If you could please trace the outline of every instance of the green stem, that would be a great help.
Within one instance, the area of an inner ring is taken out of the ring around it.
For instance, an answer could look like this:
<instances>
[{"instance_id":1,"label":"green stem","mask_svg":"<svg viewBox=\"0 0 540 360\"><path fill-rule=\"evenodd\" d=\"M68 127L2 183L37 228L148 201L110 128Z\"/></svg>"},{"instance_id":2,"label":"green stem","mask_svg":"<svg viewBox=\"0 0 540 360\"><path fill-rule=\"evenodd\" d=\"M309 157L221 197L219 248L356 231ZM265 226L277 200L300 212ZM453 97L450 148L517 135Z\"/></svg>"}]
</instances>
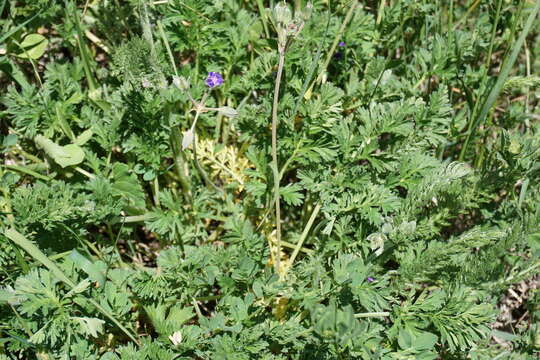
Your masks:
<instances>
[{"instance_id":1,"label":"green stem","mask_svg":"<svg viewBox=\"0 0 540 360\"><path fill-rule=\"evenodd\" d=\"M502 0L499 0L496 12L495 21L494 21L491 35L490 39L490 43L486 59L485 67L481 83L479 87L480 91L484 91L487 81L489 69L491 64L491 60L498 22L499 22L501 8L502 6ZM470 134L477 114L480 101L476 101L471 116L471 120L469 124L467 133ZM467 137L465 144L460 154L459 160L462 161L465 155L464 150L468 145L469 138Z\"/></svg>"},{"instance_id":2,"label":"green stem","mask_svg":"<svg viewBox=\"0 0 540 360\"><path fill-rule=\"evenodd\" d=\"M78 172L92 180L93 179L95 178L95 175L79 167L75 167L74 169Z\"/></svg>"},{"instance_id":3,"label":"green stem","mask_svg":"<svg viewBox=\"0 0 540 360\"><path fill-rule=\"evenodd\" d=\"M79 49L83 65L84 70L87 80L89 90L91 94L95 94L98 87L97 82L94 77L92 71L90 63L92 62L91 57L89 54L88 48L84 42L84 34L82 30L81 21L79 17L78 13L74 12L76 13L66 15L74 17L75 21L76 39L77 45Z\"/></svg>"},{"instance_id":4,"label":"green stem","mask_svg":"<svg viewBox=\"0 0 540 360\"><path fill-rule=\"evenodd\" d=\"M10 170L19 172L27 174L39 179L46 181L51 181L52 179L53 178L38 173L25 167L16 165L4 165L5 168Z\"/></svg>"},{"instance_id":5,"label":"green stem","mask_svg":"<svg viewBox=\"0 0 540 360\"><path fill-rule=\"evenodd\" d=\"M172 69L173 69L176 76L178 76L178 72L170 46L164 30L161 21L157 20L157 27L159 31L161 37L166 49Z\"/></svg>"},{"instance_id":6,"label":"green stem","mask_svg":"<svg viewBox=\"0 0 540 360\"><path fill-rule=\"evenodd\" d=\"M277 76L275 84L272 114L272 160L273 164L272 168L274 177L274 194L276 227L277 253L275 264L276 273L280 273L281 240L281 231L280 198L279 189L280 177L278 168L277 149L277 137L278 115L279 93L285 58L285 48L281 47L279 50L279 60Z\"/></svg>"},{"instance_id":7,"label":"green stem","mask_svg":"<svg viewBox=\"0 0 540 360\"><path fill-rule=\"evenodd\" d=\"M159 192L160 194L159 186L159 182L157 174L153 181L154 189L154 202L156 206L156 207L160 208L161 207L160 205Z\"/></svg>"},{"instance_id":8,"label":"green stem","mask_svg":"<svg viewBox=\"0 0 540 360\"><path fill-rule=\"evenodd\" d=\"M128 223L143 222L153 217L148 214L142 214L144 215L140 215L128 216L122 217L122 223Z\"/></svg>"}]
</instances>

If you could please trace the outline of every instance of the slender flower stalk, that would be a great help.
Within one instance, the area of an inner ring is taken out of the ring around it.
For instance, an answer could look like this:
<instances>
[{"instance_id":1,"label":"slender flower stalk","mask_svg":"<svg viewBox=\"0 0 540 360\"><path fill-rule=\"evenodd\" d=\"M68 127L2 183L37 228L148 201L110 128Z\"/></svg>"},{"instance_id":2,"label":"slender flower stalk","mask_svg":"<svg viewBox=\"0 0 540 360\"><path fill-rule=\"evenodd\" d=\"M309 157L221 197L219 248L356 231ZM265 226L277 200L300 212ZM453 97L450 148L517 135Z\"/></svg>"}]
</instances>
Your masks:
<instances>
[{"instance_id":1,"label":"slender flower stalk","mask_svg":"<svg viewBox=\"0 0 540 360\"><path fill-rule=\"evenodd\" d=\"M237 111L235 109L228 107L212 108L206 107L206 102L211 90L223 84L224 80L221 74L216 72L209 72L207 77L205 83L209 89L205 92L200 101L194 99L189 91L190 86L189 81L181 77L174 77L173 84L180 90L186 93L193 105L195 112L194 119L190 128L183 133L182 146L182 151L193 145L194 164L206 184L218 191L223 191L211 181L206 172L200 165L197 157L196 134L196 125L199 118L202 113L210 111L216 111L228 117L233 117L237 115Z\"/></svg>"},{"instance_id":2,"label":"slender flower stalk","mask_svg":"<svg viewBox=\"0 0 540 360\"><path fill-rule=\"evenodd\" d=\"M274 196L275 208L276 230L276 241L277 253L275 262L276 272L280 273L281 242L281 226L279 185L280 181L280 176L278 168L277 147L277 137L278 115L277 111L280 87L282 74L285 60L285 48L279 50L279 59L278 70L275 84L272 114L272 158L273 166L272 166L274 181Z\"/></svg>"},{"instance_id":3,"label":"slender flower stalk","mask_svg":"<svg viewBox=\"0 0 540 360\"><path fill-rule=\"evenodd\" d=\"M281 224L280 201L280 192L279 194L281 176L279 170L277 151L277 132L279 120L278 117L279 94L285 59L286 50L294 37L298 35L303 28L306 20L311 16L312 4L308 3L304 9L297 8L294 17L288 5L284 2L280 2L273 8L273 18L278 38L278 52L279 56L278 67L275 84L272 112L272 166L274 182L274 196L276 231L276 238L275 259L274 263L276 273L282 278L285 274L285 269L281 269Z\"/></svg>"}]
</instances>

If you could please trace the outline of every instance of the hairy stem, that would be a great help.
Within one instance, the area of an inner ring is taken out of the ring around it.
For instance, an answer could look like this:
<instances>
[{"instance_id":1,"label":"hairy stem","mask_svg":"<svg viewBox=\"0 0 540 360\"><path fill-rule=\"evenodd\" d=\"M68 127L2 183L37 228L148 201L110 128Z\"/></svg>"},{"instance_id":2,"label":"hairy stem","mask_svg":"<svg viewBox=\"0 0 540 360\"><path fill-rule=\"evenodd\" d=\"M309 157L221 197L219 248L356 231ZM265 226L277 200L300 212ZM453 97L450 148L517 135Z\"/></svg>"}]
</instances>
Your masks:
<instances>
[{"instance_id":1,"label":"hairy stem","mask_svg":"<svg viewBox=\"0 0 540 360\"><path fill-rule=\"evenodd\" d=\"M276 246L277 254L275 264L276 273L280 273L281 238L281 225L279 185L280 181L280 176L278 168L277 149L277 137L278 115L279 92L285 57L285 48L280 46L279 53L279 59L278 70L275 84L272 114L272 160L273 166L272 166L274 181L274 198L275 208L276 230L276 238L277 242Z\"/></svg>"}]
</instances>

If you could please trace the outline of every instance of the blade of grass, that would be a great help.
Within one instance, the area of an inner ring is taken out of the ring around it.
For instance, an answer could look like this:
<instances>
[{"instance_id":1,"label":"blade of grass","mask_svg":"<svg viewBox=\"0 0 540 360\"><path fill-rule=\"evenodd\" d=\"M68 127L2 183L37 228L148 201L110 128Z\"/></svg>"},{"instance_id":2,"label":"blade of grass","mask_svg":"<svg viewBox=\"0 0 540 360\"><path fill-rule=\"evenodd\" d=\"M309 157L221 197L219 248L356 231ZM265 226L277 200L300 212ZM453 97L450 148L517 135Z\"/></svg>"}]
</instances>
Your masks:
<instances>
[{"instance_id":1,"label":"blade of grass","mask_svg":"<svg viewBox=\"0 0 540 360\"><path fill-rule=\"evenodd\" d=\"M4 165L6 169L23 173L34 177L41 180L47 181L51 181L52 179L53 178L38 173L25 167L16 165Z\"/></svg>"},{"instance_id":2,"label":"blade of grass","mask_svg":"<svg viewBox=\"0 0 540 360\"><path fill-rule=\"evenodd\" d=\"M481 2L481 0L476 0L469 8L464 16L459 19L454 25L453 30L456 30L460 24L468 18L468 17L476 8Z\"/></svg>"},{"instance_id":3,"label":"blade of grass","mask_svg":"<svg viewBox=\"0 0 540 360\"><path fill-rule=\"evenodd\" d=\"M270 37L268 27L267 16L266 14L264 5L262 0L257 0L257 5L262 23L266 39Z\"/></svg>"},{"instance_id":4,"label":"blade of grass","mask_svg":"<svg viewBox=\"0 0 540 360\"><path fill-rule=\"evenodd\" d=\"M305 94L306 99L310 99L313 88L316 83L321 83L322 80L330 62L334 55L336 49L347 26L352 19L354 14L354 12L358 5L359 4L357 0L353 0L337 34L335 35L333 43L328 53L324 63L315 81L311 85L308 90Z\"/></svg>"},{"instance_id":5,"label":"blade of grass","mask_svg":"<svg viewBox=\"0 0 540 360\"><path fill-rule=\"evenodd\" d=\"M45 266L60 280L73 289L76 285L70 278L66 276L62 270L52 261L35 245L23 235L14 229L10 228L5 230L5 236L27 252L30 256ZM138 344L139 343L135 336L127 329L107 310L94 300L90 298L86 299L100 312L109 319L133 341Z\"/></svg>"},{"instance_id":6,"label":"blade of grass","mask_svg":"<svg viewBox=\"0 0 540 360\"><path fill-rule=\"evenodd\" d=\"M157 22L157 27L159 31L161 37L166 49L172 69L173 69L176 76L178 76L178 73L173 54L170 47L167 37L163 28L162 22L159 19Z\"/></svg>"},{"instance_id":7,"label":"blade of grass","mask_svg":"<svg viewBox=\"0 0 540 360\"><path fill-rule=\"evenodd\" d=\"M42 11L40 11L33 16L17 26L12 29L0 37L0 43L4 42L7 39L12 35L17 32L42 13Z\"/></svg>"},{"instance_id":8,"label":"blade of grass","mask_svg":"<svg viewBox=\"0 0 540 360\"><path fill-rule=\"evenodd\" d=\"M299 253L306 238L310 231L314 221L318 214L321 208L320 201L315 207L301 235L291 256L287 266L285 270L285 273L291 268L296 258Z\"/></svg>"},{"instance_id":9,"label":"blade of grass","mask_svg":"<svg viewBox=\"0 0 540 360\"><path fill-rule=\"evenodd\" d=\"M475 119L468 133L467 137L460 154L459 159L462 162L466 152L470 141L479 125L483 122L503 89L506 80L509 75L516 60L527 35L531 29L533 24L540 9L540 0L538 0L528 18L521 32L519 37L513 46L510 55L505 60L499 75L495 84L490 91L488 96L481 109L479 114Z\"/></svg>"},{"instance_id":10,"label":"blade of grass","mask_svg":"<svg viewBox=\"0 0 540 360\"><path fill-rule=\"evenodd\" d=\"M85 37L80 21L79 15L74 7L69 6L68 7L66 3L66 16L70 17L75 19L75 26L77 34L76 37L76 41L79 48L80 53L84 69L88 84L89 89L91 94L96 94L97 87L97 83L93 75L90 64L91 60L88 49L85 42L82 41L86 38ZM72 14L69 13L69 9L74 9Z\"/></svg>"}]
</instances>

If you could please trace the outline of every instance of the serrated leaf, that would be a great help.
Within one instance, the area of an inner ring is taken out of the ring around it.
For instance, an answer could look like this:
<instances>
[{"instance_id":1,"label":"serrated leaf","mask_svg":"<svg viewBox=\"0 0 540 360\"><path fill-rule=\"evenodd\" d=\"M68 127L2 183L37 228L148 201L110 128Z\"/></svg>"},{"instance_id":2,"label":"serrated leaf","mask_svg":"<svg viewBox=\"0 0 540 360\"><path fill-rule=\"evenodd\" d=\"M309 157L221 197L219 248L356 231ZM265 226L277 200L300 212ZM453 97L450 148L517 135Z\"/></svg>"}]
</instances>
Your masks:
<instances>
[{"instance_id":1,"label":"serrated leaf","mask_svg":"<svg viewBox=\"0 0 540 360\"><path fill-rule=\"evenodd\" d=\"M77 267L83 271L94 281L98 282L103 287L105 280L105 269L101 268L98 263L94 263L89 260L77 251L77 250L73 250L69 256L70 260L72 260Z\"/></svg>"},{"instance_id":2,"label":"serrated leaf","mask_svg":"<svg viewBox=\"0 0 540 360\"><path fill-rule=\"evenodd\" d=\"M72 317L71 319L75 321L80 327L80 330L83 334L93 336L91 337L96 337L103 332L103 324L106 323L102 320L97 318L81 317Z\"/></svg>"},{"instance_id":3,"label":"serrated leaf","mask_svg":"<svg viewBox=\"0 0 540 360\"><path fill-rule=\"evenodd\" d=\"M293 184L290 184L284 187L280 187L280 194L283 200L289 205L297 206L302 204L302 200L304 199L304 194L300 192L303 188L297 183Z\"/></svg>"}]
</instances>

